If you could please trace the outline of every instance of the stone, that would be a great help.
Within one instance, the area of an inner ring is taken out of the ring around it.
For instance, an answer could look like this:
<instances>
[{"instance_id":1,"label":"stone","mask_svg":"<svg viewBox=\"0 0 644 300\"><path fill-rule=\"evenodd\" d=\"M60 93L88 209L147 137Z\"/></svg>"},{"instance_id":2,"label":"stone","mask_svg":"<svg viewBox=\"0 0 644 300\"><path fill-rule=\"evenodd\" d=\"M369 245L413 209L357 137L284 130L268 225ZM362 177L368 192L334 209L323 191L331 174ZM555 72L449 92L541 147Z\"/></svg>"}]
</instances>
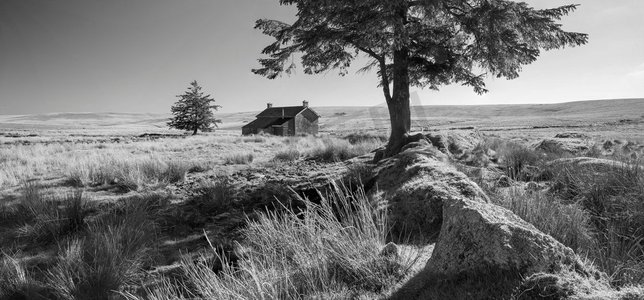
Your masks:
<instances>
[{"instance_id":1,"label":"stone","mask_svg":"<svg viewBox=\"0 0 644 300\"><path fill-rule=\"evenodd\" d=\"M539 272L546 272L557 271L564 265L579 269L584 269L572 250L560 243L550 236L539 231L532 225L523 220L507 209L487 203L462 199L445 203L442 229L432 255L425 268L439 274L452 275L463 272L468 273L475 273L487 270L505 272L519 272L523 275L528 275Z\"/></svg>"},{"instance_id":2,"label":"stone","mask_svg":"<svg viewBox=\"0 0 644 300\"><path fill-rule=\"evenodd\" d=\"M419 242L430 242L435 239L438 234L442 220L442 212L443 202L450 199L470 199L476 201L489 202L488 198L480 188L462 173L458 171L450 164L447 155L432 146L410 148L393 157L382 160L376 167L374 188L369 193L385 199L390 209L390 218L392 225L391 235L394 237L409 238Z\"/></svg>"},{"instance_id":3,"label":"stone","mask_svg":"<svg viewBox=\"0 0 644 300\"><path fill-rule=\"evenodd\" d=\"M580 139L571 138L567 139L545 139L532 146L535 150L539 150L548 153L562 153L577 154L588 150L590 148L585 141Z\"/></svg>"}]
</instances>

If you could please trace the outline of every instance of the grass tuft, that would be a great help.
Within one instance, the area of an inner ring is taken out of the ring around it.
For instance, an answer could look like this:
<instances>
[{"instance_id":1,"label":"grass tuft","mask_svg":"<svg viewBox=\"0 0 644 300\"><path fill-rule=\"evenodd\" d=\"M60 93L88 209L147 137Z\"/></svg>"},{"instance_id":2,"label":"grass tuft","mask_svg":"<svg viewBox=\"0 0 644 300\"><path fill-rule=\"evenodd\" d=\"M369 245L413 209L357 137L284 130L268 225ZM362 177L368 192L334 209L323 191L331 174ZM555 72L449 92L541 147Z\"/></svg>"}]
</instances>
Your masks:
<instances>
[{"instance_id":1,"label":"grass tuft","mask_svg":"<svg viewBox=\"0 0 644 300\"><path fill-rule=\"evenodd\" d=\"M223 157L224 163L224 164L228 165L237 164L249 164L253 162L254 158L254 157L253 153L235 153Z\"/></svg>"},{"instance_id":2,"label":"grass tuft","mask_svg":"<svg viewBox=\"0 0 644 300\"><path fill-rule=\"evenodd\" d=\"M296 212L287 208L279 211L269 211L262 213L242 231L245 241L244 247L250 250L240 258L236 268L226 263L225 258L221 257L223 269L217 274L208 263L184 261L183 266L188 282L184 285L194 287L193 293L207 299L285 299L329 296L349 297L358 293L377 294L387 291L406 275L415 260L404 258L400 255L383 255L379 253L386 243L385 238L388 230L386 210L369 200L362 190L352 192L336 187L335 192L329 194L318 204L299 198L307 206L305 210Z\"/></svg>"}]
</instances>

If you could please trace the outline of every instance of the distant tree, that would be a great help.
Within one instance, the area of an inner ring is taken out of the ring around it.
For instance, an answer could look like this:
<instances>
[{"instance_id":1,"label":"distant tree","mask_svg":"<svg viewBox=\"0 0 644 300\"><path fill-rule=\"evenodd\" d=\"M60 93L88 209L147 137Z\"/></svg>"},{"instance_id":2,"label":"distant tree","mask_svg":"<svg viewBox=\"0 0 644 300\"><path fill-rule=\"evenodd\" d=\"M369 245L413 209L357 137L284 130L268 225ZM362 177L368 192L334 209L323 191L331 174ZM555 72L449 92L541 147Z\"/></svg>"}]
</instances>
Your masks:
<instances>
[{"instance_id":1,"label":"distant tree","mask_svg":"<svg viewBox=\"0 0 644 300\"><path fill-rule=\"evenodd\" d=\"M216 127L222 121L215 118L213 112L222 107L219 105L214 105L215 100L208 95L203 96L202 88L198 85L197 81L193 81L187 91L184 94L176 96L180 98L171 108L173 116L167 124L169 127L184 130L189 130L193 132L193 136L197 134L198 130L210 130L212 125Z\"/></svg>"},{"instance_id":2,"label":"distant tree","mask_svg":"<svg viewBox=\"0 0 644 300\"><path fill-rule=\"evenodd\" d=\"M338 68L341 75L345 74L352 61L362 55L369 59L361 71L377 68L379 80L389 110L391 133L385 156L394 155L406 143L411 124L409 101L409 86L426 87L437 90L442 85L457 83L472 87L475 92L481 94L487 92L483 78L490 76L512 79L518 77L522 67L535 61L541 51L586 44L587 34L564 31L557 21L575 9L577 5L568 5L550 9L534 9L525 3L505 0L279 0L281 5L295 5L298 9L296 22L289 24L275 20L262 19L257 21L255 27L276 40L261 51L269 58L258 59L262 67L252 70L257 74L273 79L283 73L290 74L295 67L293 60L294 54L300 53L305 74L316 74Z\"/></svg>"}]
</instances>

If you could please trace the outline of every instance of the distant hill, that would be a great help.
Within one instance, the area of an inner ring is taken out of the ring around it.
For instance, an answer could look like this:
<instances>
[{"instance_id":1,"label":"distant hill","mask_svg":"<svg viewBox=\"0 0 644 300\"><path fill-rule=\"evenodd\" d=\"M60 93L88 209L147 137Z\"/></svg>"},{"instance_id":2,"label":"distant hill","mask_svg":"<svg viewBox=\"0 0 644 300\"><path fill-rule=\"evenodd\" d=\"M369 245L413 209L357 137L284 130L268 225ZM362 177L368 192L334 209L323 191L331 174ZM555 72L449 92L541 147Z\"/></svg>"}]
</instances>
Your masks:
<instances>
[{"instance_id":1,"label":"distant hill","mask_svg":"<svg viewBox=\"0 0 644 300\"><path fill-rule=\"evenodd\" d=\"M644 99L619 99L615 100L604 100L584 101L550 104L488 105L459 106L455 105L439 106L412 106L412 126L416 128L457 128L461 127L496 128L531 126L570 126L612 122L630 122L644 119ZM100 113L52 113L48 114L18 115L0 115L0 128L35 128L89 128L102 127L156 129L166 128L166 123L171 114ZM321 131L345 131L386 129L389 125L387 108L383 106L365 107L348 106L344 107L312 107L321 115L320 126ZM223 130L240 130L241 126L253 120L260 111L228 113L215 114L224 121L219 127Z\"/></svg>"}]
</instances>

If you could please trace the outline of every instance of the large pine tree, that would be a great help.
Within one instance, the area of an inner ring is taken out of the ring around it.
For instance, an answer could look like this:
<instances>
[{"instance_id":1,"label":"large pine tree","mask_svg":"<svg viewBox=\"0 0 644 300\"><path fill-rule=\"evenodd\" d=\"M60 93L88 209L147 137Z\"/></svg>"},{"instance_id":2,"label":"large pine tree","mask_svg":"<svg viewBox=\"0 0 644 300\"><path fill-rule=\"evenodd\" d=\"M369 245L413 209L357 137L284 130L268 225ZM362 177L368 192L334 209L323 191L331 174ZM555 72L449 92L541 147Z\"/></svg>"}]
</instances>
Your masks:
<instances>
[{"instance_id":1,"label":"large pine tree","mask_svg":"<svg viewBox=\"0 0 644 300\"><path fill-rule=\"evenodd\" d=\"M173 116L167 124L169 127L184 130L192 131L195 136L199 130L209 130L212 126L216 126L222 121L214 117L213 110L217 110L222 106L214 104L215 100L209 95L205 95L201 92L201 88L196 81L192 81L187 91L184 94L176 96L180 98L171 108Z\"/></svg>"},{"instance_id":2,"label":"large pine tree","mask_svg":"<svg viewBox=\"0 0 644 300\"><path fill-rule=\"evenodd\" d=\"M370 59L362 70L377 69L379 80L390 114L391 134L385 156L396 154L406 142L410 127L409 86L436 89L443 85L456 83L472 87L479 94L486 92L484 77L491 76L512 79L518 77L522 67L535 61L541 51L586 44L587 34L564 31L557 21L575 9L577 5L568 5L550 9L534 9L525 3L505 0L279 0L281 5L295 5L298 11L296 21L291 24L275 20L262 19L257 21L255 26L265 34L274 37L276 41L265 48L262 53L268 56L259 60L261 66L252 72L273 79L283 73L289 74L294 69L293 56L300 52L304 73L315 74L338 68L345 75L351 63L362 54Z\"/></svg>"}]
</instances>

